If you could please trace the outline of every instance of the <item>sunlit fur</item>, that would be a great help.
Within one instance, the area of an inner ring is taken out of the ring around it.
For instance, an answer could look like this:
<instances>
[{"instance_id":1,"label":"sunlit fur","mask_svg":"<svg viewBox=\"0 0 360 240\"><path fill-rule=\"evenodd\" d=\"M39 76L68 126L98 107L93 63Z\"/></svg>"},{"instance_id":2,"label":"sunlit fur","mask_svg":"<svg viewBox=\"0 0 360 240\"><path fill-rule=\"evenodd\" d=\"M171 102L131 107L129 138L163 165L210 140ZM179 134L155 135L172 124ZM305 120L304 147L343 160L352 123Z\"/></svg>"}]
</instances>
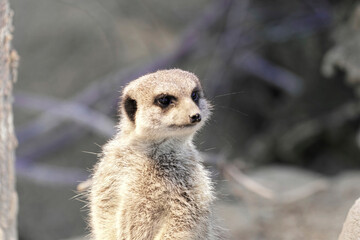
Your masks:
<instances>
[{"instance_id":1,"label":"sunlit fur","mask_svg":"<svg viewBox=\"0 0 360 240\"><path fill-rule=\"evenodd\" d=\"M210 114L209 104L204 98L199 81L196 76L191 73L177 69L160 71L146 75L133 81L124 88L120 110L121 117L116 136L103 147L103 155L94 170L93 183L90 192L90 198L92 238L96 240L147 240L152 239L163 240L184 240L197 239L202 240L223 239L212 218L211 205L214 199L212 188L208 173L201 163L201 159L192 142L192 138L195 132L200 129ZM177 99L167 107L163 108L156 104L156 98L160 95L171 95ZM133 118L126 113L124 102L128 97L136 102L136 111ZM200 122L191 125L188 117L198 113L203 117ZM191 98L191 94L196 87L200 93L200 99L197 105Z\"/></svg>"}]
</instances>

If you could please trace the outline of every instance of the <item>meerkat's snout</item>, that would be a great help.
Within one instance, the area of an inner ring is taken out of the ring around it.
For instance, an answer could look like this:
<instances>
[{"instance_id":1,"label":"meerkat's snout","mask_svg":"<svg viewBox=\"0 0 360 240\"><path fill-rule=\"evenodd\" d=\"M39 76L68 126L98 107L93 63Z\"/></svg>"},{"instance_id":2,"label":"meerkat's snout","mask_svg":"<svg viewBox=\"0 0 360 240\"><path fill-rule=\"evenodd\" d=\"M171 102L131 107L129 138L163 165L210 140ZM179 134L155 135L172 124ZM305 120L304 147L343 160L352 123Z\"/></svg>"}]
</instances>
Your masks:
<instances>
[{"instance_id":1,"label":"meerkat's snout","mask_svg":"<svg viewBox=\"0 0 360 240\"><path fill-rule=\"evenodd\" d=\"M197 114L191 115L189 116L190 120L190 123L196 123L201 121L201 115L199 113L195 113Z\"/></svg>"}]
</instances>

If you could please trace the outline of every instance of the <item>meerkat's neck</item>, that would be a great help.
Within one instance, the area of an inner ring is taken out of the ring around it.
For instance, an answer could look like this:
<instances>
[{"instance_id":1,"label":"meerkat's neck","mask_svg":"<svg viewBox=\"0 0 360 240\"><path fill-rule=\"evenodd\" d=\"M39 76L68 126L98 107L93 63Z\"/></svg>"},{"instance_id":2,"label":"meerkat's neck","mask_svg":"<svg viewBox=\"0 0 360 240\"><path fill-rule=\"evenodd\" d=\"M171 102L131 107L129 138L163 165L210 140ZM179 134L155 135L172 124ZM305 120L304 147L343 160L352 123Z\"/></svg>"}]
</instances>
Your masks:
<instances>
[{"instance_id":1,"label":"meerkat's neck","mask_svg":"<svg viewBox=\"0 0 360 240\"><path fill-rule=\"evenodd\" d=\"M168 138L166 139L161 140L163 141L158 141L150 143L146 147L152 151L153 153L158 155L165 154L181 152L182 153L186 152L185 149L190 150L188 149L194 148L192 144L192 138Z\"/></svg>"},{"instance_id":2,"label":"meerkat's neck","mask_svg":"<svg viewBox=\"0 0 360 240\"><path fill-rule=\"evenodd\" d=\"M195 148L192 142L194 136L171 137L160 139L153 139L150 137L142 138L136 137L129 135L121 134L117 137L124 143L125 146L130 146L136 152L142 153L146 155L155 155L168 154L170 153L175 154L178 152L184 153L185 152L194 152Z\"/></svg>"}]
</instances>

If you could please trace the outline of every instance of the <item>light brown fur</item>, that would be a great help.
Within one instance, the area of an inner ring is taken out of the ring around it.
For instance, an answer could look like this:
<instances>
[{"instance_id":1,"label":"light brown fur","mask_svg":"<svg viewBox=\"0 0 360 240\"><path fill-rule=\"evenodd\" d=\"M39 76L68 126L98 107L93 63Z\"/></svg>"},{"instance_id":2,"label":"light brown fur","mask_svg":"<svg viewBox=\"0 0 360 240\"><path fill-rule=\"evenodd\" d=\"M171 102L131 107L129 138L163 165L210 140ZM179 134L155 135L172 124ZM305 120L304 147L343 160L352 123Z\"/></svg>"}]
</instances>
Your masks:
<instances>
[{"instance_id":1,"label":"light brown fur","mask_svg":"<svg viewBox=\"0 0 360 240\"><path fill-rule=\"evenodd\" d=\"M160 71L146 75L128 84L123 91L121 109L121 118L116 136L103 147L103 155L95 169L90 194L92 238L96 240L147 240L151 239L160 240L208 240L223 239L214 223L211 210L211 206L214 198L208 172L201 163L201 159L192 142L193 135L198 131L210 114L208 102L204 99L199 80L191 73L177 69ZM166 108L158 107L156 98L161 94L177 98ZM129 99L136 102L136 110L132 120L127 103ZM197 113L201 114L202 120L189 126L189 117ZM198 103L192 99L191 95L197 87L200 97Z\"/></svg>"}]
</instances>

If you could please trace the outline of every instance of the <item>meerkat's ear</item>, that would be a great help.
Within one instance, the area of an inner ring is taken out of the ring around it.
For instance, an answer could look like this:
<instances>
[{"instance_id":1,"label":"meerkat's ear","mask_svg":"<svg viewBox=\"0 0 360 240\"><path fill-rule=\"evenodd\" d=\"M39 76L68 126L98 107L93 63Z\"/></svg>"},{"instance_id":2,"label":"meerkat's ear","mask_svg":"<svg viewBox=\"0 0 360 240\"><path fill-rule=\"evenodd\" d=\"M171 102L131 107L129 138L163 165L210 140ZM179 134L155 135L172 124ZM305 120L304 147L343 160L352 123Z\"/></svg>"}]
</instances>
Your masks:
<instances>
[{"instance_id":1,"label":"meerkat's ear","mask_svg":"<svg viewBox=\"0 0 360 240\"><path fill-rule=\"evenodd\" d=\"M137 109L137 104L136 100L135 100L128 96L125 96L123 100L123 105L126 113L129 119L133 122L135 121L135 116Z\"/></svg>"}]
</instances>

